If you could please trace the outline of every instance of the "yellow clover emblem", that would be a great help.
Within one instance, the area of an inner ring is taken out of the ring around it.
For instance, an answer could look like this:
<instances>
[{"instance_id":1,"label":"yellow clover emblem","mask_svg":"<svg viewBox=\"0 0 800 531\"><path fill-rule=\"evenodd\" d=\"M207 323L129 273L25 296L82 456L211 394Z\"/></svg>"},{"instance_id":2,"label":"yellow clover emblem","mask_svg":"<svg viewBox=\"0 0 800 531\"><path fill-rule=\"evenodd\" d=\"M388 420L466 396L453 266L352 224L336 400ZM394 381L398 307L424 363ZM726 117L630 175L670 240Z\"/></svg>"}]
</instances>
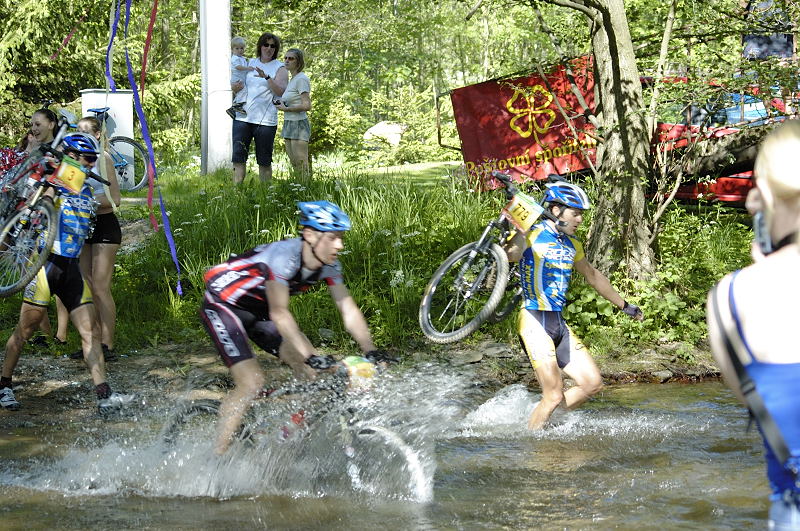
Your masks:
<instances>
[{"instance_id":1,"label":"yellow clover emblem","mask_svg":"<svg viewBox=\"0 0 800 531\"><path fill-rule=\"evenodd\" d=\"M545 133L556 118L555 112L549 108L553 100L553 95L541 85L536 85L531 88L514 86L514 95L506 102L506 107L513 116L508 125L523 138L528 138L533 133L538 144L538 133ZM540 116L544 117L544 124L540 125L537 119ZM515 107L519 100L520 108Z\"/></svg>"}]
</instances>

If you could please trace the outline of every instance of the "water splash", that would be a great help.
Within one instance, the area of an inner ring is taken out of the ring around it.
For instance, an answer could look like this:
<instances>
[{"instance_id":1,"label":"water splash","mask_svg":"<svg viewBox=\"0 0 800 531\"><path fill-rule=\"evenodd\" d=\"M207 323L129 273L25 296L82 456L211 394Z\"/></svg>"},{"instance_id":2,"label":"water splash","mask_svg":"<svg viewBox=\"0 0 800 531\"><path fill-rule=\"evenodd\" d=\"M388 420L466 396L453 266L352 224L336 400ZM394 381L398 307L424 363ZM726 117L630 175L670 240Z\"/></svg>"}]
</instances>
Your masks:
<instances>
[{"instance_id":1,"label":"water splash","mask_svg":"<svg viewBox=\"0 0 800 531\"><path fill-rule=\"evenodd\" d=\"M302 398L276 403L265 401L259 405L261 432L252 440L235 443L224 457L213 455L215 417L198 418L189 431L169 446L158 435L166 412L125 426L125 433L90 447L73 446L62 457L18 462L0 477L0 484L43 490L52 490L75 496L120 494L167 497L211 497L221 499L243 496L280 495L295 497L351 497L365 493L378 498L427 503L433 501L433 479L436 469L435 440L456 427L469 377L455 376L436 366L424 366L414 371L382 376L370 391L352 394L339 411L353 411L353 415L328 414L311 426L286 439L280 429L292 412L314 406Z\"/></svg>"}]
</instances>

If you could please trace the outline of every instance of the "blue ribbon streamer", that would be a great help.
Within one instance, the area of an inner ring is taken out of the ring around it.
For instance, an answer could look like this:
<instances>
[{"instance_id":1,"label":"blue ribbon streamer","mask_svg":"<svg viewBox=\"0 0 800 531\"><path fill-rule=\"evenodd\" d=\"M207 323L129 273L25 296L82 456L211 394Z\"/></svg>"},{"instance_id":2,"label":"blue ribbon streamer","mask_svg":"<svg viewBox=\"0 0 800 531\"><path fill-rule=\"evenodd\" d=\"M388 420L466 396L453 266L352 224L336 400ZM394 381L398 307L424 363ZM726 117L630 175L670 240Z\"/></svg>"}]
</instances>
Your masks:
<instances>
[{"instance_id":1,"label":"blue ribbon streamer","mask_svg":"<svg viewBox=\"0 0 800 531\"><path fill-rule=\"evenodd\" d=\"M133 92L134 106L141 125L142 135L148 151L152 172L148 171L149 175L149 183L151 188L155 182L157 175L153 148L148 126L140 100L133 70L128 51L127 44L124 48L129 83ZM177 271L178 279L176 287L176 291L179 296L183 295L181 284L181 271L169 220L159 185L158 190L160 208L164 228L164 232L168 243L172 259ZM124 35L127 41L131 5L132 0L126 0L126 15L124 29Z\"/></svg>"}]
</instances>

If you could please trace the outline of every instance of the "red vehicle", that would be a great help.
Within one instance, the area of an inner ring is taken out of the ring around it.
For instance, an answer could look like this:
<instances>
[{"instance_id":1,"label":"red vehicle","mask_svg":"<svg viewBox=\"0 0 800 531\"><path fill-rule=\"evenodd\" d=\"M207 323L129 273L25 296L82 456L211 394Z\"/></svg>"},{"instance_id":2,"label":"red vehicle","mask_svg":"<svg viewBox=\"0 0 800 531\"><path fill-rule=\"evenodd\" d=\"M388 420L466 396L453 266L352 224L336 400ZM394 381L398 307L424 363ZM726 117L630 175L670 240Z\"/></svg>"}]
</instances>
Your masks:
<instances>
[{"instance_id":1,"label":"red vehicle","mask_svg":"<svg viewBox=\"0 0 800 531\"><path fill-rule=\"evenodd\" d=\"M533 75L492 80L456 89L450 92L463 157L468 174L482 186L495 187L488 176L495 170L507 171L519 179L544 179L549 173L564 174L586 170L595 164L597 143L594 126L587 118L587 110L594 110L594 83L591 57L579 57L568 62L571 82L565 65L558 65L546 76ZM685 148L691 143L717 140L748 128L760 126L785 118L782 100L772 100L769 111L759 97L726 92L721 86L714 101L699 105L687 105L680 114L684 117L683 123L658 123L652 142L654 149L669 151ZM715 164L713 157L702 158L684 171L687 176L698 173L712 178L689 182L678 190L677 199L695 200L701 197L742 204L750 188L755 149L754 145L738 145L727 152L735 155ZM643 85L651 84L652 79L642 78ZM678 77L669 82L681 82Z\"/></svg>"}]
</instances>

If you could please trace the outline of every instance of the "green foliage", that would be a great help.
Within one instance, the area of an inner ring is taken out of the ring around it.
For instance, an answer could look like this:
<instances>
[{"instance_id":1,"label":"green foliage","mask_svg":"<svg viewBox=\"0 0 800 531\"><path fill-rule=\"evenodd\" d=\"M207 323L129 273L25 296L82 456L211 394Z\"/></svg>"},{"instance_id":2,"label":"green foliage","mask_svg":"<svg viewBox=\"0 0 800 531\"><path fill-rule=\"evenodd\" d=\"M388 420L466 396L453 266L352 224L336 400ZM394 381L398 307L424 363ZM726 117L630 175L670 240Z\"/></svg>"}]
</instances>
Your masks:
<instances>
[{"instance_id":1,"label":"green foliage","mask_svg":"<svg viewBox=\"0 0 800 531\"><path fill-rule=\"evenodd\" d=\"M730 271L746 266L750 261L749 248L752 237L744 213L716 205L691 212L680 206L673 206L665 216L664 231L660 234L659 265L655 278L647 282L635 282L612 274L612 282L629 302L639 305L645 313L645 320L641 323L635 322L614 308L579 278L574 281L568 296L569 304L564 314L577 333L592 343L594 338L609 334L632 342L681 341L696 344L706 336L705 313L705 301L707 293L715 282Z\"/></svg>"}]
</instances>

